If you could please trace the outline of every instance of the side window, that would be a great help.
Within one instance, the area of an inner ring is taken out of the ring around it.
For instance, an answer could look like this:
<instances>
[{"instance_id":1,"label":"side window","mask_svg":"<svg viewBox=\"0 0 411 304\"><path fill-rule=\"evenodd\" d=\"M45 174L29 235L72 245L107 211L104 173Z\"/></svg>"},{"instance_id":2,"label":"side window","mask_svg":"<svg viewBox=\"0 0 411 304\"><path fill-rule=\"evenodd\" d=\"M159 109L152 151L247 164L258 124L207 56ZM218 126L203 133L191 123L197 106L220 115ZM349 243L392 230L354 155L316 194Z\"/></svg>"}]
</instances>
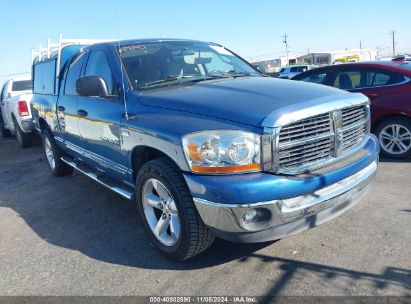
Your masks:
<instances>
[{"instance_id":1,"label":"side window","mask_svg":"<svg viewBox=\"0 0 411 304\"><path fill-rule=\"evenodd\" d=\"M74 57L70 64L68 68L68 73L67 71L66 77L64 93L66 95L77 95L76 86L76 82L77 80L80 76L82 65L84 61L84 54L86 53L81 53Z\"/></svg>"},{"instance_id":2,"label":"side window","mask_svg":"<svg viewBox=\"0 0 411 304\"><path fill-rule=\"evenodd\" d=\"M300 80L302 81L314 83L321 84L323 84L327 74L325 73L322 73L318 74L312 74L301 79Z\"/></svg>"},{"instance_id":3,"label":"side window","mask_svg":"<svg viewBox=\"0 0 411 304\"><path fill-rule=\"evenodd\" d=\"M387 73L377 72L368 72L368 80L367 87L372 87L383 86L389 84L391 77L391 75Z\"/></svg>"},{"instance_id":4,"label":"side window","mask_svg":"<svg viewBox=\"0 0 411 304\"><path fill-rule=\"evenodd\" d=\"M359 70L344 71L340 71L335 79L334 86L341 89L348 90L352 89L369 88L395 84L404 81L404 77L398 74L393 74L389 72L383 71L374 70L358 69Z\"/></svg>"},{"instance_id":5,"label":"side window","mask_svg":"<svg viewBox=\"0 0 411 304\"><path fill-rule=\"evenodd\" d=\"M361 71L357 70L355 71L339 71L336 78L334 83L333 86L344 90L348 90L362 87Z\"/></svg>"},{"instance_id":6,"label":"side window","mask_svg":"<svg viewBox=\"0 0 411 304\"><path fill-rule=\"evenodd\" d=\"M12 85L12 90L13 92L20 91L31 91L32 89L32 81L30 80L24 80L20 81L14 81Z\"/></svg>"},{"instance_id":7,"label":"side window","mask_svg":"<svg viewBox=\"0 0 411 304\"><path fill-rule=\"evenodd\" d=\"M396 73L393 73L391 76L390 80L388 84L389 85L393 85L402 83L406 80L404 76L400 74Z\"/></svg>"},{"instance_id":8,"label":"side window","mask_svg":"<svg viewBox=\"0 0 411 304\"><path fill-rule=\"evenodd\" d=\"M56 59L52 59L44 62L40 62L35 64L33 70L34 75L33 76L34 87L33 89L34 93L39 94L55 94L55 77L56 63Z\"/></svg>"},{"instance_id":9,"label":"side window","mask_svg":"<svg viewBox=\"0 0 411 304\"><path fill-rule=\"evenodd\" d=\"M292 67L290 70L291 73L299 72L299 67Z\"/></svg>"},{"instance_id":10,"label":"side window","mask_svg":"<svg viewBox=\"0 0 411 304\"><path fill-rule=\"evenodd\" d=\"M113 75L107 58L103 51L92 51L87 62L86 68L85 75L93 75L98 76L104 79L107 85L109 95L118 95L118 89Z\"/></svg>"}]
</instances>

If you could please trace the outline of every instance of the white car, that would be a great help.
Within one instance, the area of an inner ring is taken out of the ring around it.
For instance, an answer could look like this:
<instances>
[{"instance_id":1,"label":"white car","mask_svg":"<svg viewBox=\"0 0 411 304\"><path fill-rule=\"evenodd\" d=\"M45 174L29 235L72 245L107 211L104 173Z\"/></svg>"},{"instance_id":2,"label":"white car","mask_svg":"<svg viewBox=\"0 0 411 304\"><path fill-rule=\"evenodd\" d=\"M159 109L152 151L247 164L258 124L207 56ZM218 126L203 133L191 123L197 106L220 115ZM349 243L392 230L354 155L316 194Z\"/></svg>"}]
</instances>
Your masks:
<instances>
[{"instance_id":1,"label":"white car","mask_svg":"<svg viewBox=\"0 0 411 304\"><path fill-rule=\"evenodd\" d=\"M278 78L286 79L290 79L295 76L301 73L311 69L313 68L313 66L307 65L292 65L294 66L289 66L281 69L278 75Z\"/></svg>"},{"instance_id":2,"label":"white car","mask_svg":"<svg viewBox=\"0 0 411 304\"><path fill-rule=\"evenodd\" d=\"M0 96L1 100L0 105L0 131L3 137L8 137L15 135L22 147L27 147L32 144L33 136L34 135L30 104L32 97L32 82L30 78L24 77L14 78L9 80L3 85Z\"/></svg>"}]
</instances>

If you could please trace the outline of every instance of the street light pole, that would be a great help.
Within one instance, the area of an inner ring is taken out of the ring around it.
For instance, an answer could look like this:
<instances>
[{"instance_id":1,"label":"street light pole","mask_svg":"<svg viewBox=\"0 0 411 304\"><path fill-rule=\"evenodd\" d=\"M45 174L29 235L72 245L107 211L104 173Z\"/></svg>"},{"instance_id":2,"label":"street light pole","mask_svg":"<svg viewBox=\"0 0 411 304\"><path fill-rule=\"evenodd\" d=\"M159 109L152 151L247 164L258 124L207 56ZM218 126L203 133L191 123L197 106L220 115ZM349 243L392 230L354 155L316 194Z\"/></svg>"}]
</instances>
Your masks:
<instances>
[{"instance_id":1,"label":"street light pole","mask_svg":"<svg viewBox=\"0 0 411 304\"><path fill-rule=\"evenodd\" d=\"M286 34L283 35L285 36L281 36L284 38L283 43L285 44L286 52L287 66L289 63L289 55L288 44L288 40L287 42L288 35Z\"/></svg>"}]
</instances>

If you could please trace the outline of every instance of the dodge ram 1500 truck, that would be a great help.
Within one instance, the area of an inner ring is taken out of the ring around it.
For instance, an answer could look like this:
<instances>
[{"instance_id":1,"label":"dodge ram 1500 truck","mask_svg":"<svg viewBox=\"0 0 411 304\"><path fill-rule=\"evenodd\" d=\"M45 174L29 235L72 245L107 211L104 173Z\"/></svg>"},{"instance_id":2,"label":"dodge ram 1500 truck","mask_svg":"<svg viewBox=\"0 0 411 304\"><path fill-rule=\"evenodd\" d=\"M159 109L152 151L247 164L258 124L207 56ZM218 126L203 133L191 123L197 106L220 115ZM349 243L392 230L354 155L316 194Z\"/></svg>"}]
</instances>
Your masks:
<instances>
[{"instance_id":1,"label":"dodge ram 1500 truck","mask_svg":"<svg viewBox=\"0 0 411 304\"><path fill-rule=\"evenodd\" d=\"M30 108L30 104L32 96L32 82L30 77L14 77L5 82L1 90L0 111L0 131L3 138L10 137L13 133L19 142L20 146L24 148L30 146L33 140L33 126Z\"/></svg>"},{"instance_id":2,"label":"dodge ram 1500 truck","mask_svg":"<svg viewBox=\"0 0 411 304\"><path fill-rule=\"evenodd\" d=\"M215 236L237 242L259 242L279 239L308 229L332 219L354 205L365 193L377 170L379 149L377 140L370 132L369 100L363 95L350 93L325 86L266 77L244 60L220 44L174 39L151 39L110 42L82 46L65 45L46 58L35 61L33 66L34 94L32 103L35 126L43 134L45 154L52 174L59 176L71 173L73 168L130 200L135 200L149 239L161 252L177 260L185 260L203 251L211 245Z\"/></svg>"}]
</instances>

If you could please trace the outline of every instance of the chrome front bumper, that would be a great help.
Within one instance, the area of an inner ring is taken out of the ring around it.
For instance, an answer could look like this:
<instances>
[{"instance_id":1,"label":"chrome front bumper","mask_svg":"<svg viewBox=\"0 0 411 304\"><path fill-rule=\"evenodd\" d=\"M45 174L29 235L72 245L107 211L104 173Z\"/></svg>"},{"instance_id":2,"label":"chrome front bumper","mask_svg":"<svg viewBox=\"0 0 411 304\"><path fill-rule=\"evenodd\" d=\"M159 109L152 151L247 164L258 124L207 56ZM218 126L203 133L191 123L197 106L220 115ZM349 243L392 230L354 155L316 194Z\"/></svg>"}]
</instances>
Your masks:
<instances>
[{"instance_id":1,"label":"chrome front bumper","mask_svg":"<svg viewBox=\"0 0 411 304\"><path fill-rule=\"evenodd\" d=\"M356 204L367 192L368 186L376 174L378 163L377 159L362 170L351 176L327 187L321 189L311 194L279 200L245 204L223 204L194 198L194 202L201 217L206 225L210 227L219 237L233 241L242 242L260 242L278 239L312 228L337 216ZM247 223L243 220L245 213L252 209L256 209L258 215L256 221Z\"/></svg>"}]
</instances>

